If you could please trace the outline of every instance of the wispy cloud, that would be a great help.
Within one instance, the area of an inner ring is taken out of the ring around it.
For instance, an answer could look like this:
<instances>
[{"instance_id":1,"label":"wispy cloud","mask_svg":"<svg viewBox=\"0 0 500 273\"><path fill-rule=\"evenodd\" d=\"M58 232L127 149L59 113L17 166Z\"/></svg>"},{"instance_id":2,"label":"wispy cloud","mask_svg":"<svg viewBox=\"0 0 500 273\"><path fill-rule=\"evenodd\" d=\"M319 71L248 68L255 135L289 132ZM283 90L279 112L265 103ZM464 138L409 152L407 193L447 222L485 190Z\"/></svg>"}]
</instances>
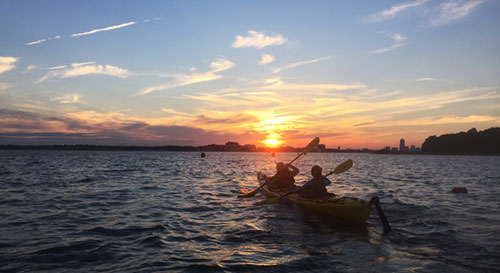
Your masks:
<instances>
[{"instance_id":1,"label":"wispy cloud","mask_svg":"<svg viewBox=\"0 0 500 273\"><path fill-rule=\"evenodd\" d=\"M465 0L458 0L456 1L450 1L442 3L435 9L436 16L428 22L430 26L439 26L455 22L465 18L473 12L480 5L486 2L486 0L471 0L473 1Z\"/></svg>"},{"instance_id":2,"label":"wispy cloud","mask_svg":"<svg viewBox=\"0 0 500 273\"><path fill-rule=\"evenodd\" d=\"M56 70L63 69L67 67L66 65L61 65L63 66L59 66L49 67L48 70Z\"/></svg>"},{"instance_id":3,"label":"wispy cloud","mask_svg":"<svg viewBox=\"0 0 500 273\"><path fill-rule=\"evenodd\" d=\"M159 20L162 18L160 17L156 17L151 19L149 18L146 19L142 22L148 23L152 21L152 20L156 20L154 21Z\"/></svg>"},{"instance_id":4,"label":"wispy cloud","mask_svg":"<svg viewBox=\"0 0 500 273\"><path fill-rule=\"evenodd\" d=\"M411 8L417 7L426 3L430 1L431 0L416 0L418 1L408 2L392 6L390 9L384 10L381 11L369 17L369 21L377 22L394 18L397 15L402 12Z\"/></svg>"},{"instance_id":5,"label":"wispy cloud","mask_svg":"<svg viewBox=\"0 0 500 273\"><path fill-rule=\"evenodd\" d=\"M379 34L385 35L393 40L393 44L391 46L370 51L371 54L379 54L387 52L395 49L400 47L404 45L404 42L407 38L403 35L398 33L384 32L379 32Z\"/></svg>"},{"instance_id":6,"label":"wispy cloud","mask_svg":"<svg viewBox=\"0 0 500 273\"><path fill-rule=\"evenodd\" d=\"M23 73L27 73L34 70L38 68L36 65L28 65L24 71L23 72Z\"/></svg>"},{"instance_id":7,"label":"wispy cloud","mask_svg":"<svg viewBox=\"0 0 500 273\"><path fill-rule=\"evenodd\" d=\"M30 45L34 45L42 43L46 41L46 39L39 39L41 40L37 40L35 41L26 43L25 45L30 46Z\"/></svg>"},{"instance_id":8,"label":"wispy cloud","mask_svg":"<svg viewBox=\"0 0 500 273\"><path fill-rule=\"evenodd\" d=\"M156 91L179 87L184 86L195 83L210 81L219 79L223 77L223 76L216 73L227 70L235 66L235 64L230 61L226 59L220 58L210 63L210 71L203 73L181 74L177 74L167 75L171 78L175 78L173 83L159 85L146 88L140 91L139 95L144 95Z\"/></svg>"},{"instance_id":9,"label":"wispy cloud","mask_svg":"<svg viewBox=\"0 0 500 273\"><path fill-rule=\"evenodd\" d=\"M263 33L258 32L253 30L248 30L248 36L237 35L231 46L235 48L246 47L253 47L261 49L267 46L277 45L281 45L287 42L289 40L281 35L271 36L267 36Z\"/></svg>"},{"instance_id":10,"label":"wispy cloud","mask_svg":"<svg viewBox=\"0 0 500 273\"><path fill-rule=\"evenodd\" d=\"M109 65L98 65L93 62L86 62L84 63L72 63L71 67L67 68L66 66L51 67L49 72L45 74L42 78L38 79L35 83L40 83L45 81L45 80L57 78L68 78L94 74L106 75L115 77L124 78L128 78L131 74L128 70L120 68L115 66Z\"/></svg>"},{"instance_id":11,"label":"wispy cloud","mask_svg":"<svg viewBox=\"0 0 500 273\"><path fill-rule=\"evenodd\" d=\"M54 101L56 101L63 104L70 103L74 103L78 102L81 97L81 95L79 94L66 94L62 96L58 96L51 99Z\"/></svg>"},{"instance_id":12,"label":"wispy cloud","mask_svg":"<svg viewBox=\"0 0 500 273\"><path fill-rule=\"evenodd\" d=\"M0 56L0 74L12 70L16 67L15 64L18 60L18 58L12 57L4 57Z\"/></svg>"},{"instance_id":13,"label":"wispy cloud","mask_svg":"<svg viewBox=\"0 0 500 273\"><path fill-rule=\"evenodd\" d=\"M332 56L327 56L325 57L317 58L310 60L302 61L285 65L281 67L277 68L272 72L274 73L278 73L285 70L300 66L307 64L315 63L318 62L330 59L331 57Z\"/></svg>"},{"instance_id":14,"label":"wispy cloud","mask_svg":"<svg viewBox=\"0 0 500 273\"><path fill-rule=\"evenodd\" d=\"M54 39L56 40L61 38L61 36L59 35L56 36L42 39L41 39L34 41L26 43L25 45L28 46L44 43L44 42L53 40Z\"/></svg>"},{"instance_id":15,"label":"wispy cloud","mask_svg":"<svg viewBox=\"0 0 500 273\"><path fill-rule=\"evenodd\" d=\"M416 79L418 81L435 81L436 79L429 77L425 77Z\"/></svg>"},{"instance_id":16,"label":"wispy cloud","mask_svg":"<svg viewBox=\"0 0 500 273\"><path fill-rule=\"evenodd\" d=\"M259 65L262 65L274 62L275 61L275 57L271 55L267 54L262 54L261 59L259 63Z\"/></svg>"},{"instance_id":17,"label":"wispy cloud","mask_svg":"<svg viewBox=\"0 0 500 273\"><path fill-rule=\"evenodd\" d=\"M137 23L136 21L133 21L125 23L118 25L110 26L108 27L91 30L86 32L71 34L71 37L75 37L88 35L93 34L100 32L113 30L129 26L133 25Z\"/></svg>"},{"instance_id":18,"label":"wispy cloud","mask_svg":"<svg viewBox=\"0 0 500 273\"><path fill-rule=\"evenodd\" d=\"M171 114L179 116L190 117L193 115L188 113L182 112L180 112L173 109L166 108L162 108L161 111L165 113Z\"/></svg>"}]
</instances>

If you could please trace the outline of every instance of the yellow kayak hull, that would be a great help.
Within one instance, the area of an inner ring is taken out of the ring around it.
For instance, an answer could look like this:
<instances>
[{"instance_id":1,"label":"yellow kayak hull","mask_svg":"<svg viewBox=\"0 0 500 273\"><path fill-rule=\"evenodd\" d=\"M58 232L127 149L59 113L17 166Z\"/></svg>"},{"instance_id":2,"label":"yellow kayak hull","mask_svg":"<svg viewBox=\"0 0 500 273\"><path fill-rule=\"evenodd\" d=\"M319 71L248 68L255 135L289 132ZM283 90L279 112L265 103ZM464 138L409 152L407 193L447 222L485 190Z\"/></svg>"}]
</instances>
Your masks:
<instances>
[{"instance_id":1,"label":"yellow kayak hull","mask_svg":"<svg viewBox=\"0 0 500 273\"><path fill-rule=\"evenodd\" d=\"M321 214L336 218L353 222L366 222L370 214L370 202L359 198L340 196L332 195L325 197L312 199L308 198L303 198L296 194L291 194L286 196L286 198L293 203ZM266 185L261 189L264 194L270 197L278 197L287 192L287 190L277 190L271 189ZM265 175L259 172L257 176L261 186L265 181Z\"/></svg>"}]
</instances>

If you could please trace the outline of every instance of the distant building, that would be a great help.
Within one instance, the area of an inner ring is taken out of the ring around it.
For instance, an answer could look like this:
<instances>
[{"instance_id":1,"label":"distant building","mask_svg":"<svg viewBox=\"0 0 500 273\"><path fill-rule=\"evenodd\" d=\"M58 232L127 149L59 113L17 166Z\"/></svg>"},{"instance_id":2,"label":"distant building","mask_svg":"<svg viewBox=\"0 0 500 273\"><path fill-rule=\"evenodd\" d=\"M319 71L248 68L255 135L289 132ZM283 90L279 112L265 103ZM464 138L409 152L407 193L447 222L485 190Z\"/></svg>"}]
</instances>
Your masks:
<instances>
[{"instance_id":1,"label":"distant building","mask_svg":"<svg viewBox=\"0 0 500 273\"><path fill-rule=\"evenodd\" d=\"M257 149L256 145L250 144L245 144L243 147L245 151L256 151Z\"/></svg>"},{"instance_id":2,"label":"distant building","mask_svg":"<svg viewBox=\"0 0 500 273\"><path fill-rule=\"evenodd\" d=\"M390 146L386 146L385 149L385 151L390 151L391 149L391 147Z\"/></svg>"},{"instance_id":3,"label":"distant building","mask_svg":"<svg viewBox=\"0 0 500 273\"><path fill-rule=\"evenodd\" d=\"M398 148L396 147L392 147L392 149L390 149L394 152L397 152L398 150Z\"/></svg>"},{"instance_id":4,"label":"distant building","mask_svg":"<svg viewBox=\"0 0 500 273\"><path fill-rule=\"evenodd\" d=\"M405 145L405 141L404 139L400 139L399 151L402 152L404 152Z\"/></svg>"},{"instance_id":5,"label":"distant building","mask_svg":"<svg viewBox=\"0 0 500 273\"><path fill-rule=\"evenodd\" d=\"M337 149L339 152L341 150L340 146L338 146Z\"/></svg>"},{"instance_id":6,"label":"distant building","mask_svg":"<svg viewBox=\"0 0 500 273\"><path fill-rule=\"evenodd\" d=\"M317 151L320 152L324 152L326 149L326 145L322 144L318 144L317 147Z\"/></svg>"},{"instance_id":7,"label":"distant building","mask_svg":"<svg viewBox=\"0 0 500 273\"><path fill-rule=\"evenodd\" d=\"M228 151L237 151L241 150L242 146L240 146L238 142L231 142L229 141L225 143L225 150Z\"/></svg>"}]
</instances>

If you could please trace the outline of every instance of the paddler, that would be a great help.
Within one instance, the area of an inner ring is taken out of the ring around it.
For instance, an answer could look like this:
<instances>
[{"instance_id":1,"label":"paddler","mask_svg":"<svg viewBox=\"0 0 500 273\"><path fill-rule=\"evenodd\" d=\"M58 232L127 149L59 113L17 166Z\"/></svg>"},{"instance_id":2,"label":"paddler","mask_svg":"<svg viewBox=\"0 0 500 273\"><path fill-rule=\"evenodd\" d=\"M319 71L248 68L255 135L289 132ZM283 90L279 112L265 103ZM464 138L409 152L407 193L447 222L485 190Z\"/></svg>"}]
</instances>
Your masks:
<instances>
[{"instance_id":1,"label":"paddler","mask_svg":"<svg viewBox=\"0 0 500 273\"><path fill-rule=\"evenodd\" d=\"M331 181L322 174L322 169L319 165L314 165L311 169L311 174L313 178L307 182L301 187L291 190L287 193L281 197L285 196L292 193L298 193L300 197L307 198L319 198L324 197L330 195L327 191L326 186L331 184Z\"/></svg>"},{"instance_id":2,"label":"paddler","mask_svg":"<svg viewBox=\"0 0 500 273\"><path fill-rule=\"evenodd\" d=\"M268 177L269 181L268 184L271 189L287 189L295 186L295 182L294 177L299 173L299 169L294 166L290 164L286 164L286 165L282 162L278 162L276 165L277 172L273 177Z\"/></svg>"}]
</instances>

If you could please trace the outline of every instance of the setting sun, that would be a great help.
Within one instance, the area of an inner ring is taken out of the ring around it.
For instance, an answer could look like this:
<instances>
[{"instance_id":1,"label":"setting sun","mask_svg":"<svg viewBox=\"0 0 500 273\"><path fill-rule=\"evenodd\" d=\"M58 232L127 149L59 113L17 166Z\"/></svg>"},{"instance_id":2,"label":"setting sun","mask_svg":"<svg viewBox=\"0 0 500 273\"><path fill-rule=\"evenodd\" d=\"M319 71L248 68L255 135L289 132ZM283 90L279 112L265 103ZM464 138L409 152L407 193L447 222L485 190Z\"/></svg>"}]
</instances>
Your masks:
<instances>
[{"instance_id":1,"label":"setting sun","mask_svg":"<svg viewBox=\"0 0 500 273\"><path fill-rule=\"evenodd\" d=\"M268 147L274 147L282 143L283 142L276 140L278 139L272 138L270 138L263 141Z\"/></svg>"}]
</instances>

